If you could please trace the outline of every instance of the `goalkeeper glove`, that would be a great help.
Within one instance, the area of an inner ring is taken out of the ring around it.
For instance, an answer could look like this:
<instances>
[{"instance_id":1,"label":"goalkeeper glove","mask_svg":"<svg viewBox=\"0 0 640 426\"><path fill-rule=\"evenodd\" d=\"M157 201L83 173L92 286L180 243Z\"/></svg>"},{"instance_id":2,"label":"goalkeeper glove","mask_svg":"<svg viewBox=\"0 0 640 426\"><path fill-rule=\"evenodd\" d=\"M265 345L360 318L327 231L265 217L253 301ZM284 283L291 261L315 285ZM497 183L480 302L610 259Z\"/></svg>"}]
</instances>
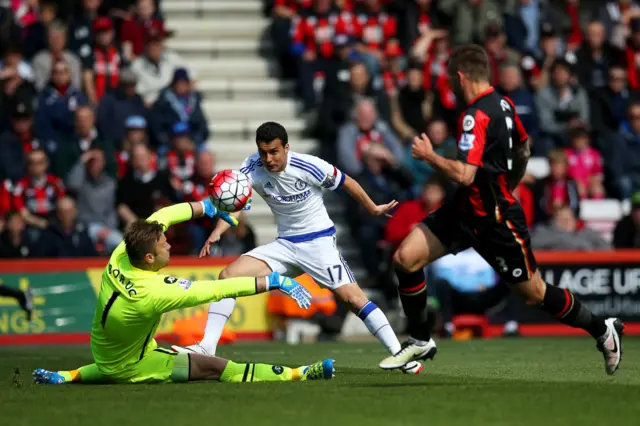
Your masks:
<instances>
[{"instance_id":1,"label":"goalkeeper glove","mask_svg":"<svg viewBox=\"0 0 640 426\"><path fill-rule=\"evenodd\" d=\"M295 300L300 308L307 309L311 306L311 293L303 286L294 280L288 277L282 277L278 272L274 272L268 276L267 285L267 290L279 290L290 297Z\"/></svg>"},{"instance_id":2,"label":"goalkeeper glove","mask_svg":"<svg viewBox=\"0 0 640 426\"><path fill-rule=\"evenodd\" d=\"M201 202L203 209L205 215L213 219L216 216L223 220L232 226L237 226L238 222L236 218L232 217L229 213L221 211L216 208L209 199L201 200Z\"/></svg>"}]
</instances>

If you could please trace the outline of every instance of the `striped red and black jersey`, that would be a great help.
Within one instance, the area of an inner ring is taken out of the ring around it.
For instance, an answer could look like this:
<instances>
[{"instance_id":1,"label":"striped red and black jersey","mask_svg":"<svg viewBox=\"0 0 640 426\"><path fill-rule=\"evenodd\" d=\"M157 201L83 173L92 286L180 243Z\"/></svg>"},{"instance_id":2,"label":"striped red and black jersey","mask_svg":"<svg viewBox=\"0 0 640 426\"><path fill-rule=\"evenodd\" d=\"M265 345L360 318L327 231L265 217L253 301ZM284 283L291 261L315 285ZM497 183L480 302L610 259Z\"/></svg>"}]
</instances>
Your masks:
<instances>
[{"instance_id":1,"label":"striped red and black jersey","mask_svg":"<svg viewBox=\"0 0 640 426\"><path fill-rule=\"evenodd\" d=\"M0 217L6 216L11 209L12 205L12 182L6 178L4 181L0 182L1 186L0 187Z\"/></svg>"},{"instance_id":2,"label":"striped red and black jersey","mask_svg":"<svg viewBox=\"0 0 640 426\"><path fill-rule=\"evenodd\" d=\"M127 175L131 168L130 155L127 151L121 151L116 154L117 172L116 174L118 179L122 179ZM158 170L158 160L156 152L152 152L150 162L151 160L151 168L154 172Z\"/></svg>"},{"instance_id":3,"label":"striped red and black jersey","mask_svg":"<svg viewBox=\"0 0 640 426\"><path fill-rule=\"evenodd\" d=\"M490 88L468 103L466 110L460 116L458 122L458 139L457 160L479 167L473 182L469 187L463 187L456 195L461 207L475 216L501 222L508 209L517 203L508 184L507 177L513 167L513 151L515 146L527 142L528 136L515 110L512 100L499 94Z\"/></svg>"},{"instance_id":4,"label":"striped red and black jersey","mask_svg":"<svg viewBox=\"0 0 640 426\"><path fill-rule=\"evenodd\" d=\"M30 177L26 177L20 180L15 186L13 193L13 206L18 212L26 208L32 214L43 217L51 216L54 212L56 207L56 203L59 198L64 197L66 192L62 180L56 176L49 174L40 179L34 179Z\"/></svg>"},{"instance_id":5,"label":"striped red and black jersey","mask_svg":"<svg viewBox=\"0 0 640 426\"><path fill-rule=\"evenodd\" d=\"M383 12L379 13L369 13L363 12L354 14L353 25L354 35L356 39L371 49L378 50L384 49L389 40L395 37L397 33L397 25L395 17Z\"/></svg>"},{"instance_id":6,"label":"striped red and black jersey","mask_svg":"<svg viewBox=\"0 0 640 426\"><path fill-rule=\"evenodd\" d=\"M306 50L315 52L317 56L326 59L331 59L334 54L334 40L337 35L344 34L349 35L351 32L351 20L349 14L341 12L338 10L333 10L326 14L322 14L310 13L306 16L300 16L296 17L292 25L292 43L295 45L300 45Z\"/></svg>"},{"instance_id":7,"label":"striped red and black jersey","mask_svg":"<svg viewBox=\"0 0 640 426\"><path fill-rule=\"evenodd\" d=\"M275 0L275 7L286 7L290 9L299 14L308 10L313 6L313 0Z\"/></svg>"},{"instance_id":8,"label":"striped red and black jersey","mask_svg":"<svg viewBox=\"0 0 640 426\"><path fill-rule=\"evenodd\" d=\"M189 179L193 176L195 168L195 155L193 151L188 151L181 153L176 150L170 150L167 154L167 168L171 174L181 181L185 181Z\"/></svg>"}]
</instances>

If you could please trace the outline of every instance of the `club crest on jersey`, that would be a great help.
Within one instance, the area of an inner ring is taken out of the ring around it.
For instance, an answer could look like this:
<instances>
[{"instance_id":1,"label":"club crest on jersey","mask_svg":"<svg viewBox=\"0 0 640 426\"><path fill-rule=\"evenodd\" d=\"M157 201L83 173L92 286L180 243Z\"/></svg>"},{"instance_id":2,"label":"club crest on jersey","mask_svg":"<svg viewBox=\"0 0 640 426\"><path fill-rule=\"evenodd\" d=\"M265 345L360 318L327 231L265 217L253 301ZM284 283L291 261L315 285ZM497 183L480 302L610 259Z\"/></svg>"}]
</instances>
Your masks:
<instances>
[{"instance_id":1,"label":"club crest on jersey","mask_svg":"<svg viewBox=\"0 0 640 426\"><path fill-rule=\"evenodd\" d=\"M474 117L470 115L466 115L463 119L462 127L465 132L471 131L474 127L475 125L475 121Z\"/></svg>"},{"instance_id":2,"label":"club crest on jersey","mask_svg":"<svg viewBox=\"0 0 640 426\"><path fill-rule=\"evenodd\" d=\"M300 179L298 179L295 183L295 188L299 190L303 190L307 187L307 183L304 181Z\"/></svg>"},{"instance_id":3,"label":"club crest on jersey","mask_svg":"<svg viewBox=\"0 0 640 426\"><path fill-rule=\"evenodd\" d=\"M474 147L475 135L466 133L464 133L461 138L459 142L459 149L463 151L468 151L472 149Z\"/></svg>"}]
</instances>

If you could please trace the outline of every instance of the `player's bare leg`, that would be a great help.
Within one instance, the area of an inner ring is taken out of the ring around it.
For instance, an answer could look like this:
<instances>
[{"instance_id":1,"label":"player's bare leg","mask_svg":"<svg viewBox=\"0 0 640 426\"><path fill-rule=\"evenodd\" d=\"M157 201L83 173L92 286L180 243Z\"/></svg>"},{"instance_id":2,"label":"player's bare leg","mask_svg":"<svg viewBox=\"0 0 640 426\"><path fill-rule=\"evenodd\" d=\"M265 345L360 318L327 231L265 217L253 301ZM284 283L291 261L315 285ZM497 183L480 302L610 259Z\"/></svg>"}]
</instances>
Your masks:
<instances>
[{"instance_id":1,"label":"player's bare leg","mask_svg":"<svg viewBox=\"0 0 640 426\"><path fill-rule=\"evenodd\" d=\"M357 283L350 283L341 286L334 290L335 294L346 303L350 305L352 310L363 322L372 335L379 339L382 344L393 354L397 353L401 348L401 344L383 312L372 302L367 297ZM403 372L411 374L417 374L422 370L422 366L417 360L401 365Z\"/></svg>"},{"instance_id":2,"label":"player's bare leg","mask_svg":"<svg viewBox=\"0 0 640 426\"><path fill-rule=\"evenodd\" d=\"M329 359L309 365L293 368L274 365L251 363L238 363L218 357L191 353L189 357L189 381L210 380L217 380L223 382L249 382L272 381L299 381L325 379L334 378L335 372L333 365L334 361Z\"/></svg>"},{"instance_id":3,"label":"player's bare leg","mask_svg":"<svg viewBox=\"0 0 640 426\"><path fill-rule=\"evenodd\" d=\"M175 345L171 346L172 351L183 353L197 353L205 355L215 355L218 343L224 328L233 311L235 304L235 299L231 298L221 300L217 302L212 302L209 307L207 322L205 328L203 341L183 348ZM237 277L254 277L267 276L273 272L265 261L249 256L241 256L220 272L219 279L223 279Z\"/></svg>"},{"instance_id":4,"label":"player's bare leg","mask_svg":"<svg viewBox=\"0 0 640 426\"><path fill-rule=\"evenodd\" d=\"M592 313L568 290L547 284L537 270L529 280L516 284L513 288L523 299L528 305L535 306L551 315L558 321L570 326L583 329L596 339L598 349L603 353L606 373L610 375L614 374L618 368L622 357L622 332L624 327L621 321L616 318L605 319Z\"/></svg>"},{"instance_id":5,"label":"player's bare leg","mask_svg":"<svg viewBox=\"0 0 640 426\"><path fill-rule=\"evenodd\" d=\"M403 241L394 254L393 261L399 284L399 293L403 308L408 321L409 339L397 353L383 360L380 364L380 368L387 369L399 368L408 362L423 359L432 359L437 351L435 343L431 337L429 324L427 318L427 298L426 283L423 269L428 264L447 254L446 248L427 226L419 223Z\"/></svg>"}]
</instances>

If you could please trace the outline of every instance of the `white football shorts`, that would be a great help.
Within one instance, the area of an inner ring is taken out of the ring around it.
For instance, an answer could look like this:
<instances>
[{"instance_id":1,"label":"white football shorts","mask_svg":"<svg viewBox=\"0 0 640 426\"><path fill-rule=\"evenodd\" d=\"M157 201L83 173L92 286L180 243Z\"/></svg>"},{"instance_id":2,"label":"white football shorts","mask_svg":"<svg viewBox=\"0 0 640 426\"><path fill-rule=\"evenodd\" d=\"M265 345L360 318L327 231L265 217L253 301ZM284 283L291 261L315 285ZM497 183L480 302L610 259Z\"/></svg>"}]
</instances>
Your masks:
<instances>
[{"instance_id":1,"label":"white football shorts","mask_svg":"<svg viewBox=\"0 0 640 426\"><path fill-rule=\"evenodd\" d=\"M284 239L278 239L272 242L254 249L244 254L245 255L265 261L273 271L289 277L294 278L305 273L312 277L317 283L335 290L341 286L355 281L355 277L336 246L335 235L321 237L308 241L295 243Z\"/></svg>"}]
</instances>

